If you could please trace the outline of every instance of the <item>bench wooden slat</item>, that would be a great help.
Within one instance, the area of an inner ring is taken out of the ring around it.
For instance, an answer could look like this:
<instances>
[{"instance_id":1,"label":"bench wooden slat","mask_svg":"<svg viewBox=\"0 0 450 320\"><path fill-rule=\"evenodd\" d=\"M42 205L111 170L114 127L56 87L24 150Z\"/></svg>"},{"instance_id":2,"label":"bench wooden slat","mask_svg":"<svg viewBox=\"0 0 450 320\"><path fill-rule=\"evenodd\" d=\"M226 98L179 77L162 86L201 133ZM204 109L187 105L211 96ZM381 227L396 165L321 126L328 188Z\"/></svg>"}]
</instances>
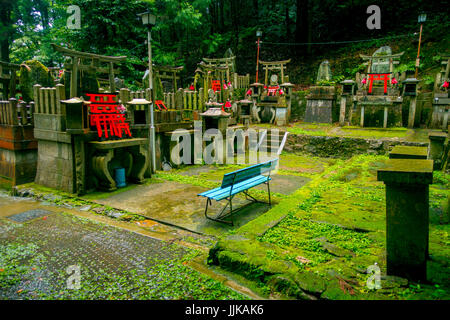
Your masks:
<instances>
[{"instance_id":1,"label":"bench wooden slat","mask_svg":"<svg viewBox=\"0 0 450 320\"><path fill-rule=\"evenodd\" d=\"M259 164L232 172L224 175L221 186L217 188L198 194L198 196L202 196L207 198L205 212L205 217L211 220L226 223L233 225L233 221L228 221L224 219L233 213L232 206L232 202L233 196L243 191L249 197L251 201L258 202L259 201L246 193L247 190L266 182L269 194L269 205L271 205L270 191L269 186L270 176L270 171L276 167L278 159L274 159L263 163ZM228 204L214 217L208 216L208 204L210 204L212 200L220 201L227 198ZM269 175L262 175L268 171ZM229 212L224 211L229 207Z\"/></svg>"},{"instance_id":2,"label":"bench wooden slat","mask_svg":"<svg viewBox=\"0 0 450 320\"><path fill-rule=\"evenodd\" d=\"M246 168L235 171L224 175L221 187L224 188L232 185L233 183L236 184L240 182L263 174L273 169L276 163L277 159L276 160L272 160Z\"/></svg>"},{"instance_id":3,"label":"bench wooden slat","mask_svg":"<svg viewBox=\"0 0 450 320\"><path fill-rule=\"evenodd\" d=\"M246 180L234 185L231 194L232 195L239 193L253 187L268 181L272 179L266 176L260 175L247 180ZM230 196L231 186L229 186L224 188L220 187L204 192L198 195L219 201L226 198Z\"/></svg>"}]
</instances>

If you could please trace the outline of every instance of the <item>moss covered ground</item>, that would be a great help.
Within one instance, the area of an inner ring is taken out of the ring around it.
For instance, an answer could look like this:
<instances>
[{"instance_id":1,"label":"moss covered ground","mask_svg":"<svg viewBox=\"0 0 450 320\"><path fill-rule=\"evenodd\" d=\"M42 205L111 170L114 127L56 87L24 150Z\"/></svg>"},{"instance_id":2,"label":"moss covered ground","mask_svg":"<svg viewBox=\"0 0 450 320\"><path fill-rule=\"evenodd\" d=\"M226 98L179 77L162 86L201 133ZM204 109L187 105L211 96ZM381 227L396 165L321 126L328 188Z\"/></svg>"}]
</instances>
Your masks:
<instances>
[{"instance_id":1,"label":"moss covered ground","mask_svg":"<svg viewBox=\"0 0 450 320\"><path fill-rule=\"evenodd\" d=\"M328 166L308 184L283 200L271 210L231 234L224 236L210 252L209 263L216 264L265 284L270 288L298 298L315 299L450 299L450 274L448 267L450 255L448 234L450 230L447 204L449 184L449 176L439 172L435 174L434 183L430 188L430 251L431 259L428 263L428 283L415 283L393 277L382 276L381 283L382 288L378 290L369 290L366 283L370 275L366 271L368 267L376 263L381 269L382 275L386 275L385 256L385 188L383 183L376 180L376 170L387 158L383 156L360 155L346 161L338 160L333 164Z\"/></svg>"},{"instance_id":2,"label":"moss covered ground","mask_svg":"<svg viewBox=\"0 0 450 320\"><path fill-rule=\"evenodd\" d=\"M15 223L0 218L0 232L2 236L2 246L0 246L0 299L35 300L47 299L68 300L101 300L156 299L160 300L187 299L247 299L249 298L232 290L221 282L190 267L189 263L202 253L197 250L185 248L169 242L154 239L66 213L53 213L43 219L29 221L23 224ZM67 272L67 266L78 266L80 271L80 286L75 288L68 287L68 278L71 272Z\"/></svg>"},{"instance_id":3,"label":"moss covered ground","mask_svg":"<svg viewBox=\"0 0 450 320\"><path fill-rule=\"evenodd\" d=\"M415 130L400 127L398 128L363 128L355 126L347 126L341 127L333 124L313 123L307 123L299 121L292 123L288 126L277 128L283 131L298 135L321 136L359 138L370 139L397 139L409 141L421 141L428 142L427 130L423 129L413 129ZM268 124L267 124L259 124L254 126L255 128L266 129L270 129L274 127Z\"/></svg>"},{"instance_id":4,"label":"moss covered ground","mask_svg":"<svg viewBox=\"0 0 450 320\"><path fill-rule=\"evenodd\" d=\"M376 179L376 169L382 167L387 156L359 155L347 160L313 157L301 154L283 153L280 158L279 175L304 176L311 180L305 185L289 195L273 193L272 198L275 204L272 209L239 228L232 228L221 235L215 244L208 244L211 248L207 261L212 266L216 266L247 281L265 297L281 295L299 299L450 299L449 242L449 220L448 197L450 185L450 175L434 171L434 184L430 186L430 252L431 258L428 262L428 282L416 283L386 275L385 256L385 185ZM169 181L208 188L218 187L224 174L246 166L235 164L231 165L193 166L180 167L169 172L159 172L145 183ZM98 213L91 199L101 198L108 194L99 192L86 197L80 198L35 185L27 185L39 190L38 198L59 204L67 204L76 207L90 205L92 213ZM370 276L366 269L376 263L381 269L381 289L376 290L367 288L367 282ZM260 200L267 201L267 191L251 189L251 194ZM138 220L143 218L131 212L122 212L121 220ZM103 206L100 215L114 209Z\"/></svg>"}]
</instances>

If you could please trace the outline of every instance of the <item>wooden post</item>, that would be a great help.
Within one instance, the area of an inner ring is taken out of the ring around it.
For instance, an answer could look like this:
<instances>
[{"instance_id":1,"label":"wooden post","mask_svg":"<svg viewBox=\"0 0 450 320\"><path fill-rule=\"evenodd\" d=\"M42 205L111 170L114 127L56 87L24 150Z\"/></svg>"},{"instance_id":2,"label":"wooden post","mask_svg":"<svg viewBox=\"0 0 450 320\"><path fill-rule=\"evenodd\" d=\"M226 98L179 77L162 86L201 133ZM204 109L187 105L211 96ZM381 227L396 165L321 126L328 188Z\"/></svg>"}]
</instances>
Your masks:
<instances>
[{"instance_id":1,"label":"wooden post","mask_svg":"<svg viewBox=\"0 0 450 320\"><path fill-rule=\"evenodd\" d=\"M204 107L204 99L203 90L205 89L201 88L199 90L199 110L203 111Z\"/></svg>"},{"instance_id":2,"label":"wooden post","mask_svg":"<svg viewBox=\"0 0 450 320\"><path fill-rule=\"evenodd\" d=\"M10 119L9 123L12 125L18 125L18 121L17 106L18 103L16 99L14 98L10 98L9 100L10 104L9 115L10 115Z\"/></svg>"},{"instance_id":3,"label":"wooden post","mask_svg":"<svg viewBox=\"0 0 450 320\"><path fill-rule=\"evenodd\" d=\"M79 58L73 56L72 58L71 56L72 62L71 78L70 91L70 98L76 97L78 94L77 90L78 74L78 70Z\"/></svg>"},{"instance_id":4,"label":"wooden post","mask_svg":"<svg viewBox=\"0 0 450 320\"><path fill-rule=\"evenodd\" d=\"M198 92L196 91L194 91L193 96L193 109L196 110L198 109Z\"/></svg>"},{"instance_id":5,"label":"wooden post","mask_svg":"<svg viewBox=\"0 0 450 320\"><path fill-rule=\"evenodd\" d=\"M40 91L41 85L37 84L33 86L34 103L34 107L35 107L34 111L35 113L39 113L40 103L39 95Z\"/></svg>"},{"instance_id":6,"label":"wooden post","mask_svg":"<svg viewBox=\"0 0 450 320\"><path fill-rule=\"evenodd\" d=\"M341 96L340 110L340 114L339 121L340 126L344 126L345 118L346 100L346 96Z\"/></svg>"},{"instance_id":7,"label":"wooden post","mask_svg":"<svg viewBox=\"0 0 450 320\"><path fill-rule=\"evenodd\" d=\"M113 62L110 62L109 65L109 76L110 88L110 92L113 93L116 91L114 77L114 66Z\"/></svg>"},{"instance_id":8,"label":"wooden post","mask_svg":"<svg viewBox=\"0 0 450 320\"><path fill-rule=\"evenodd\" d=\"M268 66L265 66L265 83L263 83L267 85L269 84L268 81L268 73L269 71Z\"/></svg>"},{"instance_id":9,"label":"wooden post","mask_svg":"<svg viewBox=\"0 0 450 320\"><path fill-rule=\"evenodd\" d=\"M56 114L56 95L56 88L49 88L50 102L50 113L52 114Z\"/></svg>"},{"instance_id":10,"label":"wooden post","mask_svg":"<svg viewBox=\"0 0 450 320\"><path fill-rule=\"evenodd\" d=\"M61 106L61 100L65 100L65 89L64 85L60 84L57 84L56 87L56 113L61 115L62 114L63 114Z\"/></svg>"},{"instance_id":11,"label":"wooden post","mask_svg":"<svg viewBox=\"0 0 450 320\"><path fill-rule=\"evenodd\" d=\"M386 105L384 108L384 115L383 128L387 128L388 112L388 108Z\"/></svg>"},{"instance_id":12,"label":"wooden post","mask_svg":"<svg viewBox=\"0 0 450 320\"><path fill-rule=\"evenodd\" d=\"M417 98L418 97L415 96L411 97L409 113L408 120L408 128L413 128L414 126L415 115L416 109L416 102Z\"/></svg>"},{"instance_id":13,"label":"wooden post","mask_svg":"<svg viewBox=\"0 0 450 320\"><path fill-rule=\"evenodd\" d=\"M44 101L45 113L48 114L50 113L49 98L49 88L45 88L41 89L44 91Z\"/></svg>"},{"instance_id":14,"label":"wooden post","mask_svg":"<svg viewBox=\"0 0 450 320\"><path fill-rule=\"evenodd\" d=\"M360 126L363 127L364 127L364 106L361 106L361 113Z\"/></svg>"}]
</instances>

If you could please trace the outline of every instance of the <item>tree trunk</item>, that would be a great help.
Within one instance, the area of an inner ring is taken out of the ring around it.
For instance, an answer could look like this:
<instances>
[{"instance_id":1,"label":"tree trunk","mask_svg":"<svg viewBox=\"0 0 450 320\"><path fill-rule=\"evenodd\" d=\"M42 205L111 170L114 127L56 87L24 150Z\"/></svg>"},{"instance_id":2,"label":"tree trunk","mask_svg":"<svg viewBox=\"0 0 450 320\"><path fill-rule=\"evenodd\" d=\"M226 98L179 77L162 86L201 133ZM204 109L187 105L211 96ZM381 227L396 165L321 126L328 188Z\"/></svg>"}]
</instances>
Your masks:
<instances>
[{"instance_id":1,"label":"tree trunk","mask_svg":"<svg viewBox=\"0 0 450 320\"><path fill-rule=\"evenodd\" d=\"M285 9L285 20L286 34L286 38L288 42L290 38L290 26L289 9L289 2L286 2Z\"/></svg>"},{"instance_id":2,"label":"tree trunk","mask_svg":"<svg viewBox=\"0 0 450 320\"><path fill-rule=\"evenodd\" d=\"M0 26L3 31L0 35L0 60L6 62L10 62L10 49L9 47L12 36L11 32L12 28L11 14L12 8L11 2L7 0L1 0L0 5L2 8L0 11Z\"/></svg>"},{"instance_id":3,"label":"tree trunk","mask_svg":"<svg viewBox=\"0 0 450 320\"><path fill-rule=\"evenodd\" d=\"M309 0L296 0L297 9L295 38L296 42L304 43L308 42L308 38L310 38L309 33L309 28L310 24L308 23L309 17ZM303 46L299 46L299 51L304 51L305 47Z\"/></svg>"},{"instance_id":4,"label":"tree trunk","mask_svg":"<svg viewBox=\"0 0 450 320\"><path fill-rule=\"evenodd\" d=\"M222 33L225 29L224 11L224 1L226 0L219 0L219 4L220 22L220 30Z\"/></svg>"}]
</instances>

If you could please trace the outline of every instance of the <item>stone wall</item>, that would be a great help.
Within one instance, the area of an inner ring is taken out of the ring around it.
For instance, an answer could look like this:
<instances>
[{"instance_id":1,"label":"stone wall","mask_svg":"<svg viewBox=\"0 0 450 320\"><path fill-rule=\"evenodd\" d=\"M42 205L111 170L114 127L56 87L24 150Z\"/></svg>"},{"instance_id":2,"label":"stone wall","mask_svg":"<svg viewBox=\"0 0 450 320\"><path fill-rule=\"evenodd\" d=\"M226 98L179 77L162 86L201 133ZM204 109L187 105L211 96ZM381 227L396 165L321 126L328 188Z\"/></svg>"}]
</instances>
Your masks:
<instances>
[{"instance_id":1,"label":"stone wall","mask_svg":"<svg viewBox=\"0 0 450 320\"><path fill-rule=\"evenodd\" d=\"M396 145L421 146L428 146L428 143L412 142L407 142L373 139L339 137L299 135L289 134L284 150L288 152L302 152L321 157L342 158L349 158L357 154L377 154L381 155L386 154Z\"/></svg>"},{"instance_id":2,"label":"stone wall","mask_svg":"<svg viewBox=\"0 0 450 320\"><path fill-rule=\"evenodd\" d=\"M0 185L9 187L26 183L33 181L36 173L37 154L37 150L35 149L11 150L0 148Z\"/></svg>"},{"instance_id":3,"label":"stone wall","mask_svg":"<svg viewBox=\"0 0 450 320\"><path fill-rule=\"evenodd\" d=\"M33 181L36 172L37 146L37 141L34 139L32 119L33 115L32 109L32 105L24 102L19 102L12 97L9 101L0 101L0 184L4 187L9 187Z\"/></svg>"},{"instance_id":4,"label":"stone wall","mask_svg":"<svg viewBox=\"0 0 450 320\"><path fill-rule=\"evenodd\" d=\"M305 115L306 106L307 102L306 97L308 93L308 91L295 91L291 96L291 113L290 120L291 122L296 121L303 120Z\"/></svg>"},{"instance_id":5,"label":"stone wall","mask_svg":"<svg viewBox=\"0 0 450 320\"><path fill-rule=\"evenodd\" d=\"M59 141L42 140L38 138L38 168L35 183L71 193L75 193L74 186L74 165L72 148L72 144Z\"/></svg>"}]
</instances>

